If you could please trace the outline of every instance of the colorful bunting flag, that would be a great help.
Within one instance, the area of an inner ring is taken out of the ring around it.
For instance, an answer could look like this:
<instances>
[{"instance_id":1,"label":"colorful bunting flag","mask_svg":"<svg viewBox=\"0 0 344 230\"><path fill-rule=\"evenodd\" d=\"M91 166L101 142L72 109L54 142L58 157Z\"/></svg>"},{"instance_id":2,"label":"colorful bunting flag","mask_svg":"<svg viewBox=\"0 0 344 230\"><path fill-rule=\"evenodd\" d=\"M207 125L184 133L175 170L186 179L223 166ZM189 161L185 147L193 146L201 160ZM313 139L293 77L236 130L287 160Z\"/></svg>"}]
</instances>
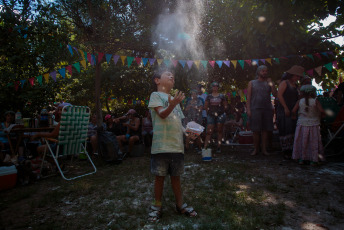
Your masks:
<instances>
[{"instance_id":1,"label":"colorful bunting flag","mask_svg":"<svg viewBox=\"0 0 344 230\"><path fill-rule=\"evenodd\" d=\"M187 64L189 68L190 69L191 69L194 62L192 60L188 60L187 63Z\"/></svg>"},{"instance_id":2,"label":"colorful bunting flag","mask_svg":"<svg viewBox=\"0 0 344 230\"><path fill-rule=\"evenodd\" d=\"M29 82L32 87L35 83L35 79L36 78L33 77L29 78Z\"/></svg>"},{"instance_id":3,"label":"colorful bunting flag","mask_svg":"<svg viewBox=\"0 0 344 230\"><path fill-rule=\"evenodd\" d=\"M245 60L246 63L250 66L251 66L251 62L253 61L250 60Z\"/></svg>"},{"instance_id":4,"label":"colorful bunting flag","mask_svg":"<svg viewBox=\"0 0 344 230\"><path fill-rule=\"evenodd\" d=\"M244 60L238 60L238 62L242 68L243 70L244 66Z\"/></svg>"},{"instance_id":5,"label":"colorful bunting flag","mask_svg":"<svg viewBox=\"0 0 344 230\"><path fill-rule=\"evenodd\" d=\"M87 58L88 62L92 64L92 57L90 53L87 53Z\"/></svg>"},{"instance_id":6,"label":"colorful bunting flag","mask_svg":"<svg viewBox=\"0 0 344 230\"><path fill-rule=\"evenodd\" d=\"M91 61L92 59L91 65L96 65L96 59L95 55L92 54L91 57L92 57Z\"/></svg>"},{"instance_id":7,"label":"colorful bunting flag","mask_svg":"<svg viewBox=\"0 0 344 230\"><path fill-rule=\"evenodd\" d=\"M214 68L215 64L215 61L208 61L210 65Z\"/></svg>"},{"instance_id":8,"label":"colorful bunting flag","mask_svg":"<svg viewBox=\"0 0 344 230\"><path fill-rule=\"evenodd\" d=\"M80 64L84 67L82 68L86 69L86 60L84 59L80 61Z\"/></svg>"},{"instance_id":9,"label":"colorful bunting flag","mask_svg":"<svg viewBox=\"0 0 344 230\"><path fill-rule=\"evenodd\" d=\"M333 69L333 63L331 62L329 63L328 63L324 65L326 69L328 69L331 73Z\"/></svg>"},{"instance_id":10,"label":"colorful bunting flag","mask_svg":"<svg viewBox=\"0 0 344 230\"><path fill-rule=\"evenodd\" d=\"M66 69L64 68L59 69L58 71L63 78L65 78L65 73Z\"/></svg>"},{"instance_id":11,"label":"colorful bunting flag","mask_svg":"<svg viewBox=\"0 0 344 230\"><path fill-rule=\"evenodd\" d=\"M172 62L175 68L177 66L178 62L177 60L172 60Z\"/></svg>"},{"instance_id":12,"label":"colorful bunting flag","mask_svg":"<svg viewBox=\"0 0 344 230\"><path fill-rule=\"evenodd\" d=\"M151 66L153 66L156 60L155 58L149 58L149 62Z\"/></svg>"},{"instance_id":13,"label":"colorful bunting flag","mask_svg":"<svg viewBox=\"0 0 344 230\"><path fill-rule=\"evenodd\" d=\"M252 65L256 65L259 66L259 60L257 59L252 59L251 63Z\"/></svg>"},{"instance_id":14,"label":"colorful bunting flag","mask_svg":"<svg viewBox=\"0 0 344 230\"><path fill-rule=\"evenodd\" d=\"M138 66L140 66L141 62L141 58L140 57L136 57L135 60Z\"/></svg>"},{"instance_id":15,"label":"colorful bunting flag","mask_svg":"<svg viewBox=\"0 0 344 230\"><path fill-rule=\"evenodd\" d=\"M320 61L322 59L320 54L319 53L315 53L314 56L316 56Z\"/></svg>"},{"instance_id":16,"label":"colorful bunting flag","mask_svg":"<svg viewBox=\"0 0 344 230\"><path fill-rule=\"evenodd\" d=\"M223 62L229 69L230 65L230 61L226 60L228 61L223 61Z\"/></svg>"},{"instance_id":17,"label":"colorful bunting flag","mask_svg":"<svg viewBox=\"0 0 344 230\"><path fill-rule=\"evenodd\" d=\"M269 58L264 59L271 65L272 65L272 60L273 59Z\"/></svg>"},{"instance_id":18,"label":"colorful bunting flag","mask_svg":"<svg viewBox=\"0 0 344 230\"><path fill-rule=\"evenodd\" d=\"M315 75L313 73L313 69L308 70L306 71L307 75L311 76Z\"/></svg>"},{"instance_id":19,"label":"colorful bunting flag","mask_svg":"<svg viewBox=\"0 0 344 230\"><path fill-rule=\"evenodd\" d=\"M71 76L72 76L72 67L73 66L69 65L65 67L68 71Z\"/></svg>"},{"instance_id":20,"label":"colorful bunting flag","mask_svg":"<svg viewBox=\"0 0 344 230\"><path fill-rule=\"evenodd\" d=\"M55 83L56 81L56 71L52 71L54 72L50 72L50 75L54 81Z\"/></svg>"},{"instance_id":21,"label":"colorful bunting flag","mask_svg":"<svg viewBox=\"0 0 344 230\"><path fill-rule=\"evenodd\" d=\"M265 66L265 61L267 60L264 59L259 59ZM258 65L259 65L259 64L258 63Z\"/></svg>"},{"instance_id":22,"label":"colorful bunting flag","mask_svg":"<svg viewBox=\"0 0 344 230\"><path fill-rule=\"evenodd\" d=\"M71 46L69 45L67 45L68 48L72 56L73 56L73 50Z\"/></svg>"},{"instance_id":23,"label":"colorful bunting flag","mask_svg":"<svg viewBox=\"0 0 344 230\"><path fill-rule=\"evenodd\" d=\"M166 67L170 66L171 62L169 59L164 59L164 63L166 66Z\"/></svg>"},{"instance_id":24,"label":"colorful bunting flag","mask_svg":"<svg viewBox=\"0 0 344 230\"><path fill-rule=\"evenodd\" d=\"M36 78L40 85L42 85L42 75L37 76Z\"/></svg>"},{"instance_id":25,"label":"colorful bunting flag","mask_svg":"<svg viewBox=\"0 0 344 230\"><path fill-rule=\"evenodd\" d=\"M233 63L235 70L237 65L237 60L231 60L231 62Z\"/></svg>"},{"instance_id":26,"label":"colorful bunting flag","mask_svg":"<svg viewBox=\"0 0 344 230\"><path fill-rule=\"evenodd\" d=\"M129 57L128 55L127 59L127 63L128 67L130 67L134 59L134 57Z\"/></svg>"},{"instance_id":27,"label":"colorful bunting flag","mask_svg":"<svg viewBox=\"0 0 344 230\"><path fill-rule=\"evenodd\" d=\"M280 62L279 58L273 58L274 61L278 64L280 64Z\"/></svg>"},{"instance_id":28,"label":"colorful bunting flag","mask_svg":"<svg viewBox=\"0 0 344 230\"><path fill-rule=\"evenodd\" d=\"M145 67L148 62L148 58L142 58L143 65L144 65Z\"/></svg>"},{"instance_id":29,"label":"colorful bunting flag","mask_svg":"<svg viewBox=\"0 0 344 230\"><path fill-rule=\"evenodd\" d=\"M128 57L126 56L120 56L120 57L122 61L122 65L124 66L126 58Z\"/></svg>"},{"instance_id":30,"label":"colorful bunting flag","mask_svg":"<svg viewBox=\"0 0 344 230\"><path fill-rule=\"evenodd\" d=\"M163 61L163 59L157 59L157 62L159 66L160 66Z\"/></svg>"},{"instance_id":31,"label":"colorful bunting flag","mask_svg":"<svg viewBox=\"0 0 344 230\"><path fill-rule=\"evenodd\" d=\"M220 69L222 67L223 61L216 61L216 62Z\"/></svg>"},{"instance_id":32,"label":"colorful bunting flag","mask_svg":"<svg viewBox=\"0 0 344 230\"><path fill-rule=\"evenodd\" d=\"M25 79L21 80L20 79L21 84L21 88L23 88L26 81Z\"/></svg>"},{"instance_id":33,"label":"colorful bunting flag","mask_svg":"<svg viewBox=\"0 0 344 230\"><path fill-rule=\"evenodd\" d=\"M71 65L75 66L74 67L78 72L79 74L80 72L80 63L78 62Z\"/></svg>"},{"instance_id":34,"label":"colorful bunting flag","mask_svg":"<svg viewBox=\"0 0 344 230\"><path fill-rule=\"evenodd\" d=\"M314 58L312 54L307 54L307 57L311 58L313 61L314 63Z\"/></svg>"},{"instance_id":35,"label":"colorful bunting flag","mask_svg":"<svg viewBox=\"0 0 344 230\"><path fill-rule=\"evenodd\" d=\"M49 81L49 73L45 73L44 75L43 73L43 76L45 80L46 83L50 82Z\"/></svg>"},{"instance_id":36,"label":"colorful bunting flag","mask_svg":"<svg viewBox=\"0 0 344 230\"><path fill-rule=\"evenodd\" d=\"M98 55L98 62L99 64L102 60L104 56L104 53L99 52Z\"/></svg>"},{"instance_id":37,"label":"colorful bunting flag","mask_svg":"<svg viewBox=\"0 0 344 230\"><path fill-rule=\"evenodd\" d=\"M16 81L14 84L15 90L18 91L19 86L20 82L21 81Z\"/></svg>"},{"instance_id":38,"label":"colorful bunting flag","mask_svg":"<svg viewBox=\"0 0 344 230\"><path fill-rule=\"evenodd\" d=\"M119 55L114 55L113 59L114 61L115 66L116 65L120 57Z\"/></svg>"},{"instance_id":39,"label":"colorful bunting flag","mask_svg":"<svg viewBox=\"0 0 344 230\"><path fill-rule=\"evenodd\" d=\"M336 69L338 69L338 62L336 61L331 62L333 63L333 67Z\"/></svg>"},{"instance_id":40,"label":"colorful bunting flag","mask_svg":"<svg viewBox=\"0 0 344 230\"><path fill-rule=\"evenodd\" d=\"M105 57L106 55L106 60L109 65L110 59L111 61L112 54L106 54Z\"/></svg>"},{"instance_id":41,"label":"colorful bunting flag","mask_svg":"<svg viewBox=\"0 0 344 230\"><path fill-rule=\"evenodd\" d=\"M204 60L202 60L200 61L204 68L206 69L207 68L207 64L208 62Z\"/></svg>"},{"instance_id":42,"label":"colorful bunting flag","mask_svg":"<svg viewBox=\"0 0 344 230\"><path fill-rule=\"evenodd\" d=\"M184 69L186 62L185 60L184 60L179 60L179 62L182 66Z\"/></svg>"}]
</instances>

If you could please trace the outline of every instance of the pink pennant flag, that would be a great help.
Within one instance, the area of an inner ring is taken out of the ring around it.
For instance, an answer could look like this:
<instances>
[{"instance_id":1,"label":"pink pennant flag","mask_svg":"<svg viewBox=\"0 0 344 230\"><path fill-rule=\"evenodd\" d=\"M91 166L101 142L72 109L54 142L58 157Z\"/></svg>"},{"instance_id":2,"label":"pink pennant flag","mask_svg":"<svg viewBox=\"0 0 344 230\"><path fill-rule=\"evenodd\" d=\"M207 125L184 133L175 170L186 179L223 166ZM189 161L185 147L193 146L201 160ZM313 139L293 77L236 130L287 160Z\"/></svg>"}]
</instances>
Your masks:
<instances>
[{"instance_id":1,"label":"pink pennant flag","mask_svg":"<svg viewBox=\"0 0 344 230\"><path fill-rule=\"evenodd\" d=\"M336 69L338 69L338 62L337 61L333 61L333 67Z\"/></svg>"},{"instance_id":2,"label":"pink pennant flag","mask_svg":"<svg viewBox=\"0 0 344 230\"><path fill-rule=\"evenodd\" d=\"M98 63L101 62L104 56L104 53L99 52L98 55Z\"/></svg>"},{"instance_id":3,"label":"pink pennant flag","mask_svg":"<svg viewBox=\"0 0 344 230\"><path fill-rule=\"evenodd\" d=\"M323 59L322 58L320 54L321 53L317 53L313 54L315 56L320 59L319 60Z\"/></svg>"},{"instance_id":4,"label":"pink pennant flag","mask_svg":"<svg viewBox=\"0 0 344 230\"><path fill-rule=\"evenodd\" d=\"M247 89L244 89L243 92L246 96L247 94Z\"/></svg>"},{"instance_id":5,"label":"pink pennant flag","mask_svg":"<svg viewBox=\"0 0 344 230\"><path fill-rule=\"evenodd\" d=\"M250 67L252 63L252 60L245 60L246 64L247 63Z\"/></svg>"},{"instance_id":6,"label":"pink pennant flag","mask_svg":"<svg viewBox=\"0 0 344 230\"><path fill-rule=\"evenodd\" d=\"M320 77L322 73L322 66L318 66L320 67L316 67L315 70Z\"/></svg>"},{"instance_id":7,"label":"pink pennant flag","mask_svg":"<svg viewBox=\"0 0 344 230\"><path fill-rule=\"evenodd\" d=\"M209 61L209 63L214 69L215 62L216 61Z\"/></svg>"},{"instance_id":8,"label":"pink pennant flag","mask_svg":"<svg viewBox=\"0 0 344 230\"><path fill-rule=\"evenodd\" d=\"M141 58L140 57L136 57L135 60L138 66L139 65L141 64Z\"/></svg>"},{"instance_id":9,"label":"pink pennant flag","mask_svg":"<svg viewBox=\"0 0 344 230\"><path fill-rule=\"evenodd\" d=\"M313 76L314 75L313 72L314 69L309 69L311 70L307 70L306 72L309 76Z\"/></svg>"},{"instance_id":10,"label":"pink pennant flag","mask_svg":"<svg viewBox=\"0 0 344 230\"><path fill-rule=\"evenodd\" d=\"M177 66L178 62L178 60L172 60L172 62L175 68Z\"/></svg>"},{"instance_id":11,"label":"pink pennant flag","mask_svg":"<svg viewBox=\"0 0 344 230\"><path fill-rule=\"evenodd\" d=\"M31 77L33 78L29 78L29 82L31 86L34 86L34 83L35 77Z\"/></svg>"},{"instance_id":12,"label":"pink pennant flag","mask_svg":"<svg viewBox=\"0 0 344 230\"><path fill-rule=\"evenodd\" d=\"M18 91L19 86L20 82L21 81L16 81L14 84L15 90Z\"/></svg>"},{"instance_id":13,"label":"pink pennant flag","mask_svg":"<svg viewBox=\"0 0 344 230\"><path fill-rule=\"evenodd\" d=\"M92 57L90 53L87 53L87 59L89 63L92 63Z\"/></svg>"},{"instance_id":14,"label":"pink pennant flag","mask_svg":"<svg viewBox=\"0 0 344 230\"><path fill-rule=\"evenodd\" d=\"M114 55L113 58L115 66L116 65L118 61L120 56L118 55Z\"/></svg>"},{"instance_id":15,"label":"pink pennant flag","mask_svg":"<svg viewBox=\"0 0 344 230\"><path fill-rule=\"evenodd\" d=\"M190 69L191 69L194 62L192 60L188 60L187 63L187 64L189 68Z\"/></svg>"},{"instance_id":16,"label":"pink pennant flag","mask_svg":"<svg viewBox=\"0 0 344 230\"><path fill-rule=\"evenodd\" d=\"M68 71L71 76L72 76L72 65L69 65L65 67Z\"/></svg>"}]
</instances>

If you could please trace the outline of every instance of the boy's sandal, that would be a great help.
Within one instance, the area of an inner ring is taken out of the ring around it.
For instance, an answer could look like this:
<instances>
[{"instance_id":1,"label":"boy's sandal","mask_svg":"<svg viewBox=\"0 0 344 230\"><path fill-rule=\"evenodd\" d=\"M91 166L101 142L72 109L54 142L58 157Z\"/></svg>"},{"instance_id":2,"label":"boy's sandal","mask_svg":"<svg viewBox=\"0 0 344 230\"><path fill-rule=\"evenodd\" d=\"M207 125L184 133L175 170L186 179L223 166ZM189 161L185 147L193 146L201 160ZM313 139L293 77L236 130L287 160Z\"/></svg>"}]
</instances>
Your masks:
<instances>
[{"instance_id":1,"label":"boy's sandal","mask_svg":"<svg viewBox=\"0 0 344 230\"><path fill-rule=\"evenodd\" d=\"M185 203L179 208L176 204L176 211L180 214L186 215L188 217L193 217L197 216L197 212L191 207L187 207L189 206Z\"/></svg>"},{"instance_id":2,"label":"boy's sandal","mask_svg":"<svg viewBox=\"0 0 344 230\"><path fill-rule=\"evenodd\" d=\"M152 222L156 222L159 221L159 220L162 216L162 207L152 205L151 207L150 205L150 210L148 220Z\"/></svg>"}]
</instances>

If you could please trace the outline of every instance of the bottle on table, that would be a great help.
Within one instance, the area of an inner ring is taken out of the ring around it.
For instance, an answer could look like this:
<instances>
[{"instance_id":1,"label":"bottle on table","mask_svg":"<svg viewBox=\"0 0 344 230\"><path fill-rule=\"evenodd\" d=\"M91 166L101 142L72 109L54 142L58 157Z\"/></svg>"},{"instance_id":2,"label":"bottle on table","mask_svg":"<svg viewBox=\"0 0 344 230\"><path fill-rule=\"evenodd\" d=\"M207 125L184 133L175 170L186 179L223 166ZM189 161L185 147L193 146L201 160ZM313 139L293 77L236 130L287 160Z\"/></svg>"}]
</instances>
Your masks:
<instances>
[{"instance_id":1,"label":"bottle on table","mask_svg":"<svg viewBox=\"0 0 344 230\"><path fill-rule=\"evenodd\" d=\"M20 125L23 124L22 117L22 115L20 111L18 110L15 114L15 123Z\"/></svg>"},{"instance_id":2,"label":"bottle on table","mask_svg":"<svg viewBox=\"0 0 344 230\"><path fill-rule=\"evenodd\" d=\"M48 115L49 117L48 110L44 108L41 110L40 117L39 126L42 127L48 127L49 125L49 120Z\"/></svg>"}]
</instances>

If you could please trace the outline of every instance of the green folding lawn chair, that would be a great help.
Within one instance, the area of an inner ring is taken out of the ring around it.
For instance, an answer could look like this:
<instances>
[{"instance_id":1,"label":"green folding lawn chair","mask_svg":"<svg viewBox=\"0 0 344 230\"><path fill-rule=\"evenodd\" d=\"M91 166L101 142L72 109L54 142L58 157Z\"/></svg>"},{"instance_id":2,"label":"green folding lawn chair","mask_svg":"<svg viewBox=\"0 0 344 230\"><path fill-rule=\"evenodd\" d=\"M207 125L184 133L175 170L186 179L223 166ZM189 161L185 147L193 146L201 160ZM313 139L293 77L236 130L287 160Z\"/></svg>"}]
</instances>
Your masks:
<instances>
[{"instance_id":1,"label":"green folding lawn chair","mask_svg":"<svg viewBox=\"0 0 344 230\"><path fill-rule=\"evenodd\" d=\"M46 138L46 144L55 162L57 167L60 172L62 177L66 180L71 180L95 173L97 170L92 160L87 152L86 147L86 143L88 127L90 116L90 111L89 107L83 106L74 106L68 105L63 108L61 117L59 134L57 139ZM87 157L93 167L93 171L84 173L84 174L69 178L66 178L62 169L59 163L59 158L62 156L71 156L73 157L80 154L82 151ZM52 145L54 142L56 145L56 152L55 149ZM47 148L45 150L44 157L45 157Z\"/></svg>"}]
</instances>

